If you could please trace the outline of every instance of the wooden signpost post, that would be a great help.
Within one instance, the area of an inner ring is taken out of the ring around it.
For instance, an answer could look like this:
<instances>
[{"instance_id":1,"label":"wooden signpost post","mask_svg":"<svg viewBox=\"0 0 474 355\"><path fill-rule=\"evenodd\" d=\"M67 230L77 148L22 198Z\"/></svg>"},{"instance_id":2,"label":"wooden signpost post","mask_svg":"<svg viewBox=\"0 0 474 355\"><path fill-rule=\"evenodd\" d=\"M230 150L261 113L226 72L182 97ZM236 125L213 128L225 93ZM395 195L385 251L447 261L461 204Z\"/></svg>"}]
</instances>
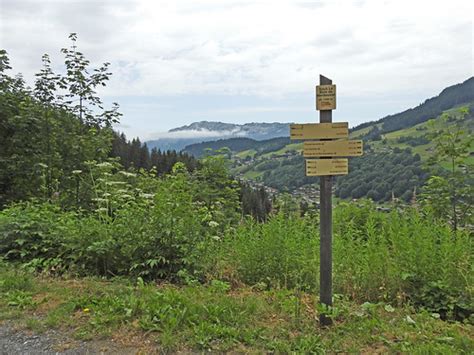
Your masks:
<instances>
[{"instance_id":1,"label":"wooden signpost post","mask_svg":"<svg viewBox=\"0 0 474 355\"><path fill-rule=\"evenodd\" d=\"M316 109L320 111L320 124L294 124L290 126L290 138L296 140L304 140L304 158L320 158L318 159L306 159L306 176L320 176L320 303L328 307L332 306L332 175L348 175L348 160L341 157L359 156L363 154L362 141L358 140L348 140L348 122L332 123L332 110L336 108L336 87L330 79L320 75L320 85L316 86ZM325 326L332 324L331 318L323 312L320 316L320 325Z\"/></svg>"}]
</instances>

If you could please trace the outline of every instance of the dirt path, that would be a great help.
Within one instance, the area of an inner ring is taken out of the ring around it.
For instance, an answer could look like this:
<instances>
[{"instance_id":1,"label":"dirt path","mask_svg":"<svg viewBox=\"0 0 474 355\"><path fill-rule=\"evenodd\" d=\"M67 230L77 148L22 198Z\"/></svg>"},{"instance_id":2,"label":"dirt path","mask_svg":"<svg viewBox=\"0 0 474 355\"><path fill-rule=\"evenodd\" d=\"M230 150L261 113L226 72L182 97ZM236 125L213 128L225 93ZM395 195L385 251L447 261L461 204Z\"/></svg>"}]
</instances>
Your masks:
<instances>
[{"instance_id":1,"label":"dirt path","mask_svg":"<svg viewBox=\"0 0 474 355\"><path fill-rule=\"evenodd\" d=\"M131 347L125 348L122 347L112 341L78 341L69 339L65 335L53 330L49 330L40 334L35 334L28 331L16 329L11 322L0 323L0 355L10 355L17 354L28 355L65 354L72 355L95 354L113 354L126 355L137 354L137 350Z\"/></svg>"}]
</instances>

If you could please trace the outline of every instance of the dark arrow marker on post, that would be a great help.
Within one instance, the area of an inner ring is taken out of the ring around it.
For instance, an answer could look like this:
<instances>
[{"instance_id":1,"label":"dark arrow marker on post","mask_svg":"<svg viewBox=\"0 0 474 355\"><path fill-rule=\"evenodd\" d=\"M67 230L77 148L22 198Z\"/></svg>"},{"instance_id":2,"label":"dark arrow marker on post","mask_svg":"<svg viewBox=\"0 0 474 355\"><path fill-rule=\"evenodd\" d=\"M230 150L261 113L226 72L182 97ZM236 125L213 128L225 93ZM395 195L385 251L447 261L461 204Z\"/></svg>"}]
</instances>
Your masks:
<instances>
[{"instance_id":1,"label":"dark arrow marker on post","mask_svg":"<svg viewBox=\"0 0 474 355\"><path fill-rule=\"evenodd\" d=\"M332 306L332 176L320 176L320 304L327 306ZM320 123L332 123L332 110L320 110ZM332 324L332 319L321 312L320 319L321 326L327 326ZM320 74L320 85L331 85L333 81Z\"/></svg>"}]
</instances>

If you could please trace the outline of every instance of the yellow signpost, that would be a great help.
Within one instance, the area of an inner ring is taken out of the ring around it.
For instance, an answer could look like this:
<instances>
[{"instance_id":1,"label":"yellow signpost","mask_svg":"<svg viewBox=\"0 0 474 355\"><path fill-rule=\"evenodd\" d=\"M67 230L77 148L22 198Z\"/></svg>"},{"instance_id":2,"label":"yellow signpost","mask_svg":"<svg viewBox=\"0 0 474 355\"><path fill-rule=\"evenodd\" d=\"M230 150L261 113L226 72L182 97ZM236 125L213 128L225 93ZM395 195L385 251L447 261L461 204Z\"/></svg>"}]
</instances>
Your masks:
<instances>
[{"instance_id":1,"label":"yellow signpost","mask_svg":"<svg viewBox=\"0 0 474 355\"><path fill-rule=\"evenodd\" d=\"M330 141L305 141L303 154L306 158L329 157L340 157L361 156L363 153L363 145L361 140L334 140Z\"/></svg>"},{"instance_id":2,"label":"yellow signpost","mask_svg":"<svg viewBox=\"0 0 474 355\"><path fill-rule=\"evenodd\" d=\"M290 124L290 139L300 140L313 139L323 139L348 138L348 122L342 122L340 123L327 123L305 124Z\"/></svg>"},{"instance_id":3,"label":"yellow signpost","mask_svg":"<svg viewBox=\"0 0 474 355\"><path fill-rule=\"evenodd\" d=\"M316 88L316 106L317 110L331 110L336 109L336 85L317 85Z\"/></svg>"},{"instance_id":4,"label":"yellow signpost","mask_svg":"<svg viewBox=\"0 0 474 355\"><path fill-rule=\"evenodd\" d=\"M315 176L338 175L344 175L348 174L348 159L307 159L306 162L306 176Z\"/></svg>"},{"instance_id":5,"label":"yellow signpost","mask_svg":"<svg viewBox=\"0 0 474 355\"><path fill-rule=\"evenodd\" d=\"M332 307L332 175L348 175L348 159L333 159L333 157L342 157L359 156L363 154L362 140L348 140L348 122L332 123L332 110L336 108L336 86L332 84L332 80L320 75L320 85L316 86L316 107L320 112L320 124L291 124L290 129L290 138L294 140L304 140L304 157L321 159L306 159L306 176L320 176L320 303L325 306ZM320 315L320 324L325 327L333 322L323 311Z\"/></svg>"}]
</instances>

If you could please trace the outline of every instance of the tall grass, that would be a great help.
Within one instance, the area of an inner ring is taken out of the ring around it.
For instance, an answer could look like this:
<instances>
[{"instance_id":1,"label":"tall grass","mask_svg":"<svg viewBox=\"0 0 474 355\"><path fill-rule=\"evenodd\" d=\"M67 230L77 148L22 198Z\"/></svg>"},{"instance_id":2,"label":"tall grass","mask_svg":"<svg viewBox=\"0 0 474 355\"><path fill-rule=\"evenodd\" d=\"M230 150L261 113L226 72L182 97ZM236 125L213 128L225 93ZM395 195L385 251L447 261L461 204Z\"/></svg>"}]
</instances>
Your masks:
<instances>
[{"instance_id":1,"label":"tall grass","mask_svg":"<svg viewBox=\"0 0 474 355\"><path fill-rule=\"evenodd\" d=\"M317 236L317 225L308 219L292 217L284 217L282 213L270 219L269 223L261 224L249 219L228 233L217 248L216 256L218 257L216 276L225 278L234 275L242 282L261 287L295 288L310 289L316 287L318 282L319 258L319 240Z\"/></svg>"},{"instance_id":2,"label":"tall grass","mask_svg":"<svg viewBox=\"0 0 474 355\"><path fill-rule=\"evenodd\" d=\"M334 292L348 296L357 301L384 301L396 304L410 301L417 305L422 305L440 313L442 317L452 314L467 316L474 310L473 299L472 239L467 230L454 234L449 226L438 222L414 209L385 213L376 211L375 206L369 203L358 205L342 203L334 211L333 262ZM317 219L278 216L272 218L265 224L250 222L244 223L226 236L219 246L219 259L215 273L216 277L231 278L247 284L268 287L283 287L319 291L319 231Z\"/></svg>"},{"instance_id":3,"label":"tall grass","mask_svg":"<svg viewBox=\"0 0 474 355\"><path fill-rule=\"evenodd\" d=\"M344 203L336 209L335 218L334 264L335 272L335 285L339 292L351 295L354 299L376 300L385 299L403 301L406 297L417 298L425 286L436 283L459 295L468 291L472 284L472 240L468 232L464 231L454 234L448 225L437 222L429 216L424 216L414 209L396 210L388 214L377 212L370 204L360 207ZM361 211L366 218L360 218Z\"/></svg>"}]
</instances>

